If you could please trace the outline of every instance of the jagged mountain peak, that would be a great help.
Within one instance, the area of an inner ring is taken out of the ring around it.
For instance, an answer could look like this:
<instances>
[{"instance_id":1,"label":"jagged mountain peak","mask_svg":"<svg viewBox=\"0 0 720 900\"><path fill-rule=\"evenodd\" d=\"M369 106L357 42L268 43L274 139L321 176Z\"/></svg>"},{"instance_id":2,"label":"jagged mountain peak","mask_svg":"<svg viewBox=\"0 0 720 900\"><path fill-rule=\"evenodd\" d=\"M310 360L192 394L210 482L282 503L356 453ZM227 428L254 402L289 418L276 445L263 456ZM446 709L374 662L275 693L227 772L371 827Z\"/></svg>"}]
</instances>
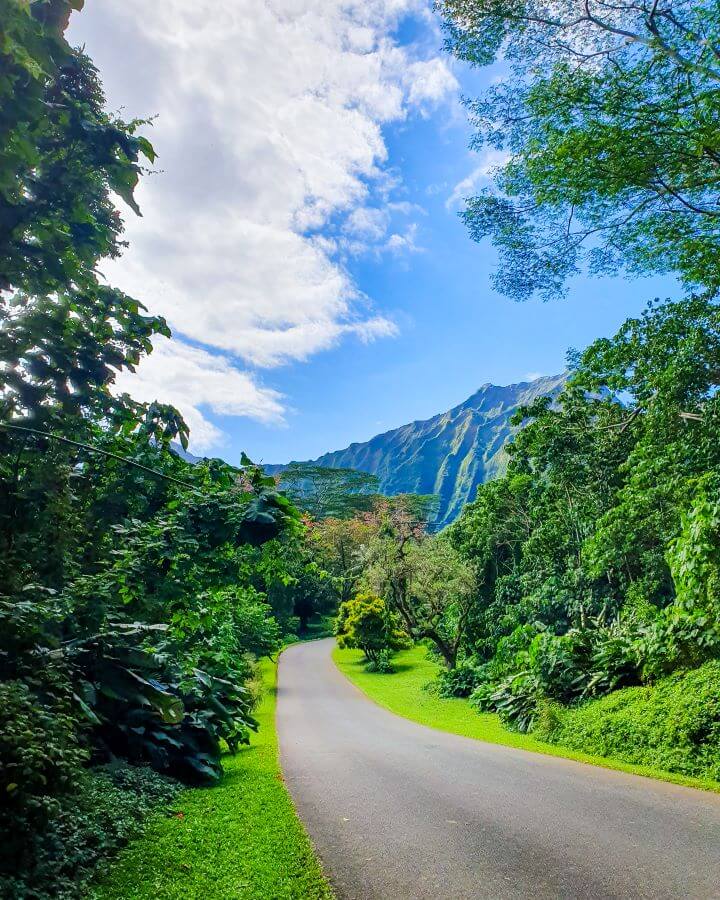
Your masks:
<instances>
[{"instance_id":1,"label":"jagged mountain peak","mask_svg":"<svg viewBox=\"0 0 720 900\"><path fill-rule=\"evenodd\" d=\"M445 412L389 430L364 442L356 442L343 449L324 454L311 462L317 465L357 469L377 474L382 493L392 494L408 492L439 495L440 503L436 524L441 527L452 521L459 513L463 505L474 497L478 485L502 473L507 463L504 447L515 431L509 422L515 410L541 396L558 394L565 382L566 374L560 374L504 386L486 383L463 402Z\"/></svg>"}]
</instances>

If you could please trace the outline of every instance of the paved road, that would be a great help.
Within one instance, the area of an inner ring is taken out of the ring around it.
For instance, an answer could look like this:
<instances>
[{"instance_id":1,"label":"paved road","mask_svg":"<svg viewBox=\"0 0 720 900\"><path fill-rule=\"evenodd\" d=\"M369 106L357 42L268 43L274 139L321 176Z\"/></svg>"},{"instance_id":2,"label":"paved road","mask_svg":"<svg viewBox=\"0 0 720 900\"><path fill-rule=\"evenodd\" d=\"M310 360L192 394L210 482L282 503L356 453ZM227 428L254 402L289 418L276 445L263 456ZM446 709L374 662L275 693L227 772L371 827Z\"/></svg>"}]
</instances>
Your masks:
<instances>
[{"instance_id":1,"label":"paved road","mask_svg":"<svg viewBox=\"0 0 720 900\"><path fill-rule=\"evenodd\" d=\"M332 640L292 646L280 656L278 720L282 765L289 790L339 896L345 900L446 900L524 898L586 898L590 900L650 898L720 899L720 796L434 731L398 717L372 703L337 671L331 659Z\"/></svg>"}]
</instances>

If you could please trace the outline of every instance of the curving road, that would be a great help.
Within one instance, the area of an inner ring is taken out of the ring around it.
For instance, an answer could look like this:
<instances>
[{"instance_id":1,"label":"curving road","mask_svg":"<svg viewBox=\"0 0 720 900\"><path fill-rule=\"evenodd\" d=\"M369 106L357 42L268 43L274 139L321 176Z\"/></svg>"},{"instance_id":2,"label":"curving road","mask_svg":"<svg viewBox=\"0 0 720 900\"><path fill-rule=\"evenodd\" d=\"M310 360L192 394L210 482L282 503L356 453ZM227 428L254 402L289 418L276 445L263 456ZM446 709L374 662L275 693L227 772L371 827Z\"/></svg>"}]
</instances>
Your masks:
<instances>
[{"instance_id":1,"label":"curving road","mask_svg":"<svg viewBox=\"0 0 720 900\"><path fill-rule=\"evenodd\" d=\"M337 670L331 659L332 639L292 646L280 658L277 720L282 764L288 788L338 895L345 900L442 900L525 898L589 898L716 900L720 897L720 796L582 764L475 741L429 729L396 716L372 703Z\"/></svg>"}]
</instances>

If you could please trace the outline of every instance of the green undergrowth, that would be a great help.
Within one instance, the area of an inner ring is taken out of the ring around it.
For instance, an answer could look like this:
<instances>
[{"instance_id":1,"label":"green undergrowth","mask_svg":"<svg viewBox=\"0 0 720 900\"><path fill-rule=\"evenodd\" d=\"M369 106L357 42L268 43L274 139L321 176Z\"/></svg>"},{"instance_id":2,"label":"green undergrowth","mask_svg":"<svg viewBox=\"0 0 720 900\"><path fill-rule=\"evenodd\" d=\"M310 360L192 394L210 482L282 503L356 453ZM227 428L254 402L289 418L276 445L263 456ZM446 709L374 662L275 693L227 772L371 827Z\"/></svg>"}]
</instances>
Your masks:
<instances>
[{"instance_id":1,"label":"green undergrowth","mask_svg":"<svg viewBox=\"0 0 720 900\"><path fill-rule=\"evenodd\" d=\"M720 781L720 661L713 661L691 671L675 673L651 686L626 688L571 709L550 706L542 724L548 738L557 744L575 749L591 748L602 755L621 759L627 763L650 764L684 775L704 777Z\"/></svg>"},{"instance_id":2,"label":"green undergrowth","mask_svg":"<svg viewBox=\"0 0 720 900\"><path fill-rule=\"evenodd\" d=\"M582 745L597 752L584 752L576 747L563 746L539 740L531 735L510 731L502 725L497 715L492 713L477 713L464 698L443 699L426 688L438 674L439 665L428 657L425 647L417 647L397 653L393 659L396 672L389 674L366 672L361 652L357 650L341 650L335 646L332 655L338 668L373 701L396 714L429 727L471 738L591 764L689 786L720 792L720 783L711 779L691 777L677 772L669 772L650 764L633 764L618 758L601 756L589 741Z\"/></svg>"},{"instance_id":3,"label":"green undergrowth","mask_svg":"<svg viewBox=\"0 0 720 900\"><path fill-rule=\"evenodd\" d=\"M185 790L173 805L172 814L153 821L143 836L127 848L104 881L90 895L98 900L233 900L241 898L324 900L333 896L285 788L279 765L275 718L277 665L265 660L260 666L265 690L256 715L261 726L250 747L224 759L225 776L216 787Z\"/></svg>"}]
</instances>

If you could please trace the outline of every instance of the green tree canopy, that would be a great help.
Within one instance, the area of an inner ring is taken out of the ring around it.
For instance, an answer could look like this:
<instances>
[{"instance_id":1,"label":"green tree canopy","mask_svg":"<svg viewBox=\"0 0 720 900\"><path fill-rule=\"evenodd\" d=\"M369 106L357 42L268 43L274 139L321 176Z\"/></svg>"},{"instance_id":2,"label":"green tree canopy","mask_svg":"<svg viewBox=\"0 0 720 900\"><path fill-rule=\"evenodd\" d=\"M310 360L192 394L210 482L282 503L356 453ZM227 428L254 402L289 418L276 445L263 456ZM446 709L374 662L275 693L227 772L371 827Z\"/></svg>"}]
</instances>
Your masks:
<instances>
[{"instance_id":1,"label":"green tree canopy","mask_svg":"<svg viewBox=\"0 0 720 900\"><path fill-rule=\"evenodd\" d=\"M137 213L133 190L142 171L139 159L154 160L152 146L137 133L142 123L120 121L106 112L99 77L87 56L67 44L63 34L71 9L83 6L81 0L0 0L0 716L0 778L0 830L7 838L0 848L0 895L55 896L36 889L49 862L76 849L65 846L59 819L69 795L85 782L82 765L124 758L190 781L213 781L221 775L220 753L246 743L253 728L252 655L274 652L281 638L257 563L267 542L297 539L302 531L299 514L274 483L245 458L239 470L214 459L192 466L167 449L173 437L187 445L187 428L177 410L157 403L141 404L115 391L116 373L132 369L151 348L153 335L170 333L163 319L147 314L136 300L99 281L97 265L122 251L122 221L112 199L117 194Z\"/></svg>"},{"instance_id":2,"label":"green tree canopy","mask_svg":"<svg viewBox=\"0 0 720 900\"><path fill-rule=\"evenodd\" d=\"M381 654L408 647L410 643L408 636L398 625L395 615L382 598L368 592L362 592L341 605L336 622L336 631L339 646L343 648L357 648L362 650L367 660L376 664Z\"/></svg>"},{"instance_id":3,"label":"green tree canopy","mask_svg":"<svg viewBox=\"0 0 720 900\"><path fill-rule=\"evenodd\" d=\"M504 151L509 159L495 171L494 186L469 199L463 217L474 240L489 236L501 254L495 281L501 291L516 299L559 295L567 279L588 265L594 272L677 272L688 285L720 287L720 204L720 142L718 135L720 68L720 10L712 0L673 0L607 3L601 0L548 3L538 0L445 0L439 5L447 20L449 46L457 56L478 65L486 65L503 54L512 71L469 107L477 130L474 147L487 143Z\"/></svg>"},{"instance_id":4,"label":"green tree canopy","mask_svg":"<svg viewBox=\"0 0 720 900\"><path fill-rule=\"evenodd\" d=\"M279 476L281 488L301 510L316 520L327 518L345 519L363 511L370 511L377 496L378 479L375 475L358 470L320 466L308 463L292 463L283 468Z\"/></svg>"},{"instance_id":5,"label":"green tree canopy","mask_svg":"<svg viewBox=\"0 0 720 900\"><path fill-rule=\"evenodd\" d=\"M477 685L475 700L481 709L496 709L518 727L531 728L541 698L573 702L626 685L647 682L678 668L698 665L720 653L718 623L718 491L720 464L717 441L719 402L718 340L720 335L717 299L707 295L652 304L641 317L628 320L612 338L599 340L573 359L569 385L554 404L542 399L516 414L527 423L510 446L508 475L479 488L477 498L447 531L447 539L478 567L481 578L464 641L465 653L475 658Z\"/></svg>"}]
</instances>

